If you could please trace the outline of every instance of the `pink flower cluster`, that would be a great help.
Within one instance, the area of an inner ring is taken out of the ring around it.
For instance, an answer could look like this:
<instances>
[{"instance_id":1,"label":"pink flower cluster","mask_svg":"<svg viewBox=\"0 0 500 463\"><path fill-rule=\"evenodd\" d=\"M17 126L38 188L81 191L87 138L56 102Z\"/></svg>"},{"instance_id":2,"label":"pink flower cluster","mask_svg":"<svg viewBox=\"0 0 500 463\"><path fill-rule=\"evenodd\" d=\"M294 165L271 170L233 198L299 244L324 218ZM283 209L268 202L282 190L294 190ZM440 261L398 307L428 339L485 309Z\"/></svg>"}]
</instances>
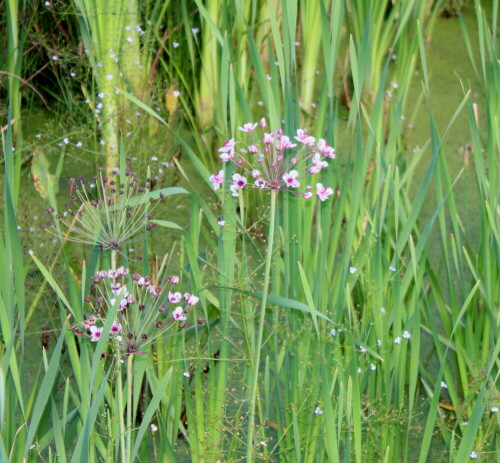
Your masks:
<instances>
[{"instance_id":1,"label":"pink flower cluster","mask_svg":"<svg viewBox=\"0 0 500 463\"><path fill-rule=\"evenodd\" d=\"M167 278L168 288L159 284L154 284L150 276L143 276L137 273L130 275L130 271L122 266L115 270L100 270L93 279L91 294L84 299L91 307L92 313L87 319L72 327L78 335L87 337L93 342L97 342L102 335L108 312L118 304L118 313L110 328L109 337L109 344L127 355L142 353L145 347L163 336L168 329L178 321L179 328L185 328L187 315L190 311L199 301L198 297L187 292L183 293L174 290L173 287L179 283L179 277L175 275ZM175 308L168 310L168 304L173 304Z\"/></svg>"},{"instance_id":2,"label":"pink flower cluster","mask_svg":"<svg viewBox=\"0 0 500 463\"><path fill-rule=\"evenodd\" d=\"M316 174L329 165L327 159L335 159L335 150L323 139L316 140L313 136L308 135L303 129L299 129L293 140L288 136L283 134L281 129L267 133L264 130L267 124L264 118L259 123L246 123L238 129L248 134L249 140L239 150L234 138L227 140L219 150L221 162L233 162L241 171L233 174L231 180L225 180L223 169L209 177L215 191L224 183L230 183L230 190L233 196L239 196L239 191L248 186L260 189L279 190L290 192L295 195L308 199L315 195L323 202L333 194L333 189L318 182L315 189L305 180ZM259 124L264 132L260 144L256 139L253 132Z\"/></svg>"}]
</instances>

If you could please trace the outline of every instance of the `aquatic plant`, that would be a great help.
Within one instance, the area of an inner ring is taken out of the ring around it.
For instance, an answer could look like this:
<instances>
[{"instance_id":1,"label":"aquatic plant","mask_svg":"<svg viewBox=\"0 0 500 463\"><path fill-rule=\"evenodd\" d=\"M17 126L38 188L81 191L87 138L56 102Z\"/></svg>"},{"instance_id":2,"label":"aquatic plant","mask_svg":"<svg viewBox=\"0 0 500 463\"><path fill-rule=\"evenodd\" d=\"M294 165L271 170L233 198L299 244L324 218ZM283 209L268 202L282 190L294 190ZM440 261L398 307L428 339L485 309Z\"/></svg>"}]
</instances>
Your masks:
<instances>
[{"instance_id":1,"label":"aquatic plant","mask_svg":"<svg viewBox=\"0 0 500 463\"><path fill-rule=\"evenodd\" d=\"M127 357L134 354L145 354L147 347L161 339L171 331L176 324L180 328L185 328L187 316L191 307L198 303L199 297L186 292L182 294L177 291L171 292L179 282L179 277L171 276L167 279L166 284L154 283L150 277L135 273L128 277L130 271L122 266L114 270L101 270L92 279L91 293L85 299L91 310L87 319L71 326L76 334L86 337L95 342L100 339L107 315L114 306L118 304L118 311L110 329L108 343L112 355L123 355Z\"/></svg>"},{"instance_id":2,"label":"aquatic plant","mask_svg":"<svg viewBox=\"0 0 500 463\"><path fill-rule=\"evenodd\" d=\"M158 202L165 197L164 193L151 191L151 179L148 177L142 186L134 171L127 169L122 177L116 169L110 178L103 174L102 167L89 183L84 177L70 178L68 202L64 206L64 210L60 211L53 207L48 208L47 212L55 219L44 223L40 227L59 237L64 231L64 240L99 246L102 251L111 250L119 251L125 244L130 242L139 233L144 230L149 231L158 226L153 220L153 211Z\"/></svg>"}]
</instances>

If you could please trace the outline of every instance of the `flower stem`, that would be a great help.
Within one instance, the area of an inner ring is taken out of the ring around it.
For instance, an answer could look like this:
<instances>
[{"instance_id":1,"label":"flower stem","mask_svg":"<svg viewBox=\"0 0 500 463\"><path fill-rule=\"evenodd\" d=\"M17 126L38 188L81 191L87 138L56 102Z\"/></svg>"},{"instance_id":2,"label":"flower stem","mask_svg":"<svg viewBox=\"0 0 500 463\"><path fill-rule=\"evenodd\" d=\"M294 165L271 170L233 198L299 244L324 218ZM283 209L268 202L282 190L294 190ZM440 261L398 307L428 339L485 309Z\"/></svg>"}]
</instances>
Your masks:
<instances>
[{"instance_id":1,"label":"flower stem","mask_svg":"<svg viewBox=\"0 0 500 463\"><path fill-rule=\"evenodd\" d=\"M127 403L127 450L126 452L128 461L130 461L131 452L132 434L132 422L133 400L133 396L132 392L133 388L133 359L134 355L132 354L128 356L127 365L127 374L128 386L127 390L128 394Z\"/></svg>"},{"instance_id":2,"label":"flower stem","mask_svg":"<svg viewBox=\"0 0 500 463\"><path fill-rule=\"evenodd\" d=\"M123 416L124 405L123 400L123 393L122 374L120 364L118 364L117 373L117 381L118 403L118 415L120 430L120 441L121 457L123 462L126 462L126 455L125 434L126 430L124 421Z\"/></svg>"},{"instance_id":3,"label":"flower stem","mask_svg":"<svg viewBox=\"0 0 500 463\"><path fill-rule=\"evenodd\" d=\"M255 412L258 390L258 379L260 362L260 358L265 319L265 312L269 287L270 273L273 250L276 213L276 201L278 192L273 190L271 194L270 215L270 219L268 239L266 257L264 282L257 335L257 341L255 345L253 372L250 394L250 403L248 427L247 442L246 462L249 463L253 462L254 444L255 416Z\"/></svg>"}]
</instances>

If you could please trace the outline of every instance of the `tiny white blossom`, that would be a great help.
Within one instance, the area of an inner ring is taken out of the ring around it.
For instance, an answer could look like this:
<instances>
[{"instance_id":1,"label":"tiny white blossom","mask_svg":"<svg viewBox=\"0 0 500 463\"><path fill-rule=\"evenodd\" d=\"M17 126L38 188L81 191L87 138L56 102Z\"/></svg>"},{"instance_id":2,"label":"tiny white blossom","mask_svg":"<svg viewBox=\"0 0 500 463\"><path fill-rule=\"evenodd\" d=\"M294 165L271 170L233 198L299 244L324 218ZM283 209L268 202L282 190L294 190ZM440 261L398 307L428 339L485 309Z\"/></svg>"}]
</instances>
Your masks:
<instances>
[{"instance_id":1,"label":"tiny white blossom","mask_svg":"<svg viewBox=\"0 0 500 463\"><path fill-rule=\"evenodd\" d=\"M322 409L318 406L317 406L314 411L315 414L318 415L322 415L323 413Z\"/></svg>"},{"instance_id":2,"label":"tiny white blossom","mask_svg":"<svg viewBox=\"0 0 500 463\"><path fill-rule=\"evenodd\" d=\"M356 273L357 269L356 267L349 267L349 270L351 274L352 274Z\"/></svg>"},{"instance_id":3,"label":"tiny white blossom","mask_svg":"<svg viewBox=\"0 0 500 463\"><path fill-rule=\"evenodd\" d=\"M476 459L478 458L478 454L474 451L472 451L470 455L470 459Z\"/></svg>"},{"instance_id":4,"label":"tiny white blossom","mask_svg":"<svg viewBox=\"0 0 500 463\"><path fill-rule=\"evenodd\" d=\"M180 96L180 91L176 90L173 91L173 96L177 98L178 97Z\"/></svg>"},{"instance_id":5,"label":"tiny white blossom","mask_svg":"<svg viewBox=\"0 0 500 463\"><path fill-rule=\"evenodd\" d=\"M183 371L183 376L187 378L189 378L191 375L189 371L185 371L184 373Z\"/></svg>"},{"instance_id":6,"label":"tiny white blossom","mask_svg":"<svg viewBox=\"0 0 500 463\"><path fill-rule=\"evenodd\" d=\"M177 48L181 45L180 44L179 42L175 42L175 40L172 44L173 48Z\"/></svg>"},{"instance_id":7,"label":"tiny white blossom","mask_svg":"<svg viewBox=\"0 0 500 463\"><path fill-rule=\"evenodd\" d=\"M396 270L396 268L392 266L389 266L389 270L393 272L397 271Z\"/></svg>"},{"instance_id":8,"label":"tiny white blossom","mask_svg":"<svg viewBox=\"0 0 500 463\"><path fill-rule=\"evenodd\" d=\"M499 407L491 407L490 410L491 413L497 413L499 411Z\"/></svg>"},{"instance_id":9,"label":"tiny white blossom","mask_svg":"<svg viewBox=\"0 0 500 463\"><path fill-rule=\"evenodd\" d=\"M447 384L443 381L442 380L440 384L441 388L443 388L447 389L448 388Z\"/></svg>"},{"instance_id":10,"label":"tiny white blossom","mask_svg":"<svg viewBox=\"0 0 500 463\"><path fill-rule=\"evenodd\" d=\"M158 429L158 427L154 424L152 422L151 426L151 430L154 434Z\"/></svg>"},{"instance_id":11,"label":"tiny white blossom","mask_svg":"<svg viewBox=\"0 0 500 463\"><path fill-rule=\"evenodd\" d=\"M370 369L373 371L377 370L376 369L376 365L373 363L370 364Z\"/></svg>"},{"instance_id":12,"label":"tiny white blossom","mask_svg":"<svg viewBox=\"0 0 500 463\"><path fill-rule=\"evenodd\" d=\"M394 343L399 344L401 343L401 336L400 338L399 336L395 338Z\"/></svg>"},{"instance_id":13,"label":"tiny white blossom","mask_svg":"<svg viewBox=\"0 0 500 463\"><path fill-rule=\"evenodd\" d=\"M63 140L63 142L66 146L69 142L69 140L66 136Z\"/></svg>"},{"instance_id":14,"label":"tiny white blossom","mask_svg":"<svg viewBox=\"0 0 500 463\"><path fill-rule=\"evenodd\" d=\"M404 331L402 335L403 338L407 339L411 338L411 334L407 331Z\"/></svg>"}]
</instances>

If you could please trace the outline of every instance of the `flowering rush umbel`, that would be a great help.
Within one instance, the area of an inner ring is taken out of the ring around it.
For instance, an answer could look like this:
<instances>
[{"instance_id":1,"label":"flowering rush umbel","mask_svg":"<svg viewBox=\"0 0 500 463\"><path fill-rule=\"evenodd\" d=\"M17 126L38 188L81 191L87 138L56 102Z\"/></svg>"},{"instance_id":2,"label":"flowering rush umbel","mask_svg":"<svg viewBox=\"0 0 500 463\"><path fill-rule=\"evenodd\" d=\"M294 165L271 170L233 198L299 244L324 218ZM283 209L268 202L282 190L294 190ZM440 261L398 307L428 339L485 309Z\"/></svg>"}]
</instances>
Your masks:
<instances>
[{"instance_id":1,"label":"flowering rush umbel","mask_svg":"<svg viewBox=\"0 0 500 463\"><path fill-rule=\"evenodd\" d=\"M200 298L187 292L183 293L176 290L179 282L179 276L169 276L164 285L154 283L149 276L143 276L137 273L130 275L129 270L122 267L115 270L101 270L92 278L93 282L91 293L85 299L90 308L90 316L81 323L72 326L76 334L88 338L93 342L98 342L103 332L103 328L110 310L115 304L119 304L116 318L112 323L109 335L109 344L114 353L128 355L145 353L145 349L148 345L165 336L175 325L181 329L186 327L187 315L190 311L191 307L197 304Z\"/></svg>"},{"instance_id":2,"label":"flowering rush umbel","mask_svg":"<svg viewBox=\"0 0 500 463\"><path fill-rule=\"evenodd\" d=\"M283 134L281 129L265 133L266 123L264 118L258 123L246 123L238 129L248 135L248 139L244 142L237 142L232 138L224 143L219 150L221 162L233 162L239 170L233 174L231 179L224 179L224 169L208 177L216 191L224 183L230 183L230 190L233 196L239 196L240 191L247 187L251 187L265 190L286 191L298 196L308 199L315 195L323 202L333 194L333 189L318 182L313 182L312 178L328 165L330 160L335 158L335 150L322 138L317 140L302 129L298 129L296 135L292 138ZM259 125L263 132L262 138L258 139L253 132Z\"/></svg>"},{"instance_id":3,"label":"flowering rush umbel","mask_svg":"<svg viewBox=\"0 0 500 463\"><path fill-rule=\"evenodd\" d=\"M100 246L101 250L119 250L122 245L128 242L142 230L149 231L157 226L153 219L153 210L158 201L164 198L164 194L151 192L151 179L147 178L142 185L134 172L127 168L122 182L118 171L114 171L111 177L103 175L103 169L99 168L98 174L88 181L82 176L70 179L70 187L68 200L62 211L56 211L52 206L46 211L61 224L61 229L66 230L65 238L71 241ZM52 234L58 235L58 231L55 225L55 221L50 221L40 226Z\"/></svg>"}]
</instances>

